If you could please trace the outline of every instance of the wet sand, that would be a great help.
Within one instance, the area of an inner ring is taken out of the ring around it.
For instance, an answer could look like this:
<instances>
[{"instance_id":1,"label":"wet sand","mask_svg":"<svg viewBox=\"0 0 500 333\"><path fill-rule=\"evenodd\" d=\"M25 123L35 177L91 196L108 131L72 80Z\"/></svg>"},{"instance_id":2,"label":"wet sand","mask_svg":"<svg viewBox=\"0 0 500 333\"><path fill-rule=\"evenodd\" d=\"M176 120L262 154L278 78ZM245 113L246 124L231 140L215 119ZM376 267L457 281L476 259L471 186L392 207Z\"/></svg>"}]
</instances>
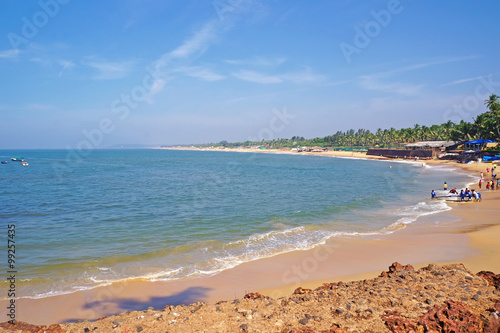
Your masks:
<instances>
[{"instance_id":1,"label":"wet sand","mask_svg":"<svg viewBox=\"0 0 500 333\"><path fill-rule=\"evenodd\" d=\"M211 277L165 282L130 281L70 294L37 299L17 299L17 320L38 324L44 324L91 320L128 311L144 310L151 306L160 309L167 305L188 304L200 301L212 304L220 300L230 300L243 297L246 293L259 291L268 296L275 298L288 294L297 287L319 286L323 281L356 280L375 276L395 261L420 267L430 263L464 262L471 271L490 270L500 274L500 220L498 216L500 208L500 191L482 191L483 202L453 203L453 210L440 214L452 214L460 218L459 222L436 225L432 223L414 223L395 233L372 239L357 238L334 240L324 245L308 251L299 251L246 263ZM485 172L486 163L479 166L469 165L465 166L470 172ZM367 157L359 153L347 153L352 157ZM451 164L443 161L424 161L435 164ZM1 301L0 308L5 309L6 301ZM0 315L5 318L6 311L2 310ZM453 162L452 166L463 166Z\"/></svg>"}]
</instances>

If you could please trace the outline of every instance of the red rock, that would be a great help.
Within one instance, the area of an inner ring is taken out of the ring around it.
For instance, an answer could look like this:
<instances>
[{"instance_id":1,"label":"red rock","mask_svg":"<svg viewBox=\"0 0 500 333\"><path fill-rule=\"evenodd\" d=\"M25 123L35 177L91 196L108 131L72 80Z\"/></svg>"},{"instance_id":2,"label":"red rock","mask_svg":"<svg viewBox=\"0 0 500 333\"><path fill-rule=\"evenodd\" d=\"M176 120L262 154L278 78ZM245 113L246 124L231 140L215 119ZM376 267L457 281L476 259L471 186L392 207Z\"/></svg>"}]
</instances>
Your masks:
<instances>
[{"instance_id":1,"label":"red rock","mask_svg":"<svg viewBox=\"0 0 500 333\"><path fill-rule=\"evenodd\" d=\"M341 281L337 282L331 283L323 283L323 285L315 289L316 290L330 290L335 288L333 287L342 286L345 284Z\"/></svg>"},{"instance_id":2,"label":"red rock","mask_svg":"<svg viewBox=\"0 0 500 333\"><path fill-rule=\"evenodd\" d=\"M351 333L351 331L347 331L343 329L338 327L332 328L330 330L326 331L327 330L320 331L316 331L310 328L306 327L298 329L285 329L280 333Z\"/></svg>"},{"instance_id":3,"label":"red rock","mask_svg":"<svg viewBox=\"0 0 500 333\"><path fill-rule=\"evenodd\" d=\"M298 287L294 292L293 294L307 294L311 292L313 290L309 289L303 289L302 287Z\"/></svg>"},{"instance_id":4,"label":"red rock","mask_svg":"<svg viewBox=\"0 0 500 333\"><path fill-rule=\"evenodd\" d=\"M495 287L495 289L500 290L500 274L494 274L493 272L489 271L481 271L475 275L482 277L487 280L490 285Z\"/></svg>"},{"instance_id":5,"label":"red rock","mask_svg":"<svg viewBox=\"0 0 500 333\"><path fill-rule=\"evenodd\" d=\"M416 323L408 319L401 316L398 311L386 310L386 313L383 315L381 317L385 324L391 331L391 332L400 333L419 332L423 332L423 326Z\"/></svg>"},{"instance_id":6,"label":"red rock","mask_svg":"<svg viewBox=\"0 0 500 333\"><path fill-rule=\"evenodd\" d=\"M414 267L410 264L404 265L399 264L401 263L395 262L390 266L389 267L389 271L380 273L380 277L384 277L389 276L399 271L414 271Z\"/></svg>"},{"instance_id":7,"label":"red rock","mask_svg":"<svg viewBox=\"0 0 500 333\"><path fill-rule=\"evenodd\" d=\"M41 325L34 325L19 321L15 321L14 325L7 322L0 323L0 328L3 328L7 330L16 331L21 330L22 332L33 333L63 333L67 332L58 324L53 324L48 327Z\"/></svg>"},{"instance_id":8,"label":"red rock","mask_svg":"<svg viewBox=\"0 0 500 333\"><path fill-rule=\"evenodd\" d=\"M261 294L257 292L255 293L249 293L244 296L245 299L261 299L266 297Z\"/></svg>"},{"instance_id":9,"label":"red rock","mask_svg":"<svg viewBox=\"0 0 500 333\"><path fill-rule=\"evenodd\" d=\"M426 314L419 318L418 325L422 325L426 331L435 332L483 332L483 324L479 317L475 314L474 314L466 303L448 300L443 303L445 304L436 305Z\"/></svg>"}]
</instances>

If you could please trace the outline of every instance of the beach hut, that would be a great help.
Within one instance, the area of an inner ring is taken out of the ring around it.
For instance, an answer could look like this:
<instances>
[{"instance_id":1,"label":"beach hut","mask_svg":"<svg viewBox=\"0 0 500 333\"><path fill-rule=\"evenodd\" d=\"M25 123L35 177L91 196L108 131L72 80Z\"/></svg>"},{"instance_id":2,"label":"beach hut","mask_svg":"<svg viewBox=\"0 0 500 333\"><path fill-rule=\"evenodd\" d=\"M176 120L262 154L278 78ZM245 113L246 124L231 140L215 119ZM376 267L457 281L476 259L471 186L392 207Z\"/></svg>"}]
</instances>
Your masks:
<instances>
[{"instance_id":1,"label":"beach hut","mask_svg":"<svg viewBox=\"0 0 500 333\"><path fill-rule=\"evenodd\" d=\"M465 143L465 150L480 150L485 148L488 144L497 143L493 141L486 139L479 139L475 140L469 141Z\"/></svg>"}]
</instances>

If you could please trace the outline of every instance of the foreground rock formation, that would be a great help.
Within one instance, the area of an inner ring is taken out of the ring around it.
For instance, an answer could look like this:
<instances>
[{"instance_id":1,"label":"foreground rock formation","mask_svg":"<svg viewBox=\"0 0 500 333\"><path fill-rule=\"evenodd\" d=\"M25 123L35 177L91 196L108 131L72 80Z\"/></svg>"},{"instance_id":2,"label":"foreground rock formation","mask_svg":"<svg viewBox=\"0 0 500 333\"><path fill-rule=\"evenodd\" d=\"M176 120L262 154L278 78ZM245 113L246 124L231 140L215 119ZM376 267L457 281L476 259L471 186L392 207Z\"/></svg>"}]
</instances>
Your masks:
<instances>
[{"instance_id":1,"label":"foreground rock formation","mask_svg":"<svg viewBox=\"0 0 500 333\"><path fill-rule=\"evenodd\" d=\"M186 306L167 306L161 310L151 309L104 318L94 322L84 322L46 326L36 326L23 323L12 325L6 323L0 324L0 332L171 332L264 332L297 333L327 332L331 333L366 332L500 332L500 283L500 275L482 271L475 276L462 265L439 266L431 265L416 271L412 266L395 263L375 279L345 283L341 282L325 284L314 290L297 288L291 296L273 300L258 293L247 294L244 298L231 301L222 301L212 305L197 303Z\"/></svg>"}]
</instances>

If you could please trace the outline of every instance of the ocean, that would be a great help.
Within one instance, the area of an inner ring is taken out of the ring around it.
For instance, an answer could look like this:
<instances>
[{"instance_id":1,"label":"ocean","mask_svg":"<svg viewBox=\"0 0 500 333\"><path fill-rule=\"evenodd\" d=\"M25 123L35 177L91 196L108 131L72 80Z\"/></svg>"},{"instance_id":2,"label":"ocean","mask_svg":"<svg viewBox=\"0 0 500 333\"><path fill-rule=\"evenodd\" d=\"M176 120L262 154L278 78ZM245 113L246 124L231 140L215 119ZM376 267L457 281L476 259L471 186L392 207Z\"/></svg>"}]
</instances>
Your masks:
<instances>
[{"instance_id":1,"label":"ocean","mask_svg":"<svg viewBox=\"0 0 500 333\"><path fill-rule=\"evenodd\" d=\"M449 188L465 186L472 181L469 175L445 167L422 166L421 162L382 161L283 154L189 151L151 149L147 150L98 150L76 153L63 150L0 150L0 160L8 160L9 164L0 164L0 215L2 244L7 244L8 225L15 225L17 288L19 297L38 298L84 290L124 280L139 279L155 281L193 278L212 275L243 263L288 252L308 249L338 238L374 237L395 232L426 217L433 216L433 223L446 223L439 213L451 209L445 202L430 200L430 191L441 189L445 180ZM14 156L23 156L30 165L9 161ZM2 289L8 285L5 280L0 283ZM7 266L7 250L3 258Z\"/></svg>"}]
</instances>

